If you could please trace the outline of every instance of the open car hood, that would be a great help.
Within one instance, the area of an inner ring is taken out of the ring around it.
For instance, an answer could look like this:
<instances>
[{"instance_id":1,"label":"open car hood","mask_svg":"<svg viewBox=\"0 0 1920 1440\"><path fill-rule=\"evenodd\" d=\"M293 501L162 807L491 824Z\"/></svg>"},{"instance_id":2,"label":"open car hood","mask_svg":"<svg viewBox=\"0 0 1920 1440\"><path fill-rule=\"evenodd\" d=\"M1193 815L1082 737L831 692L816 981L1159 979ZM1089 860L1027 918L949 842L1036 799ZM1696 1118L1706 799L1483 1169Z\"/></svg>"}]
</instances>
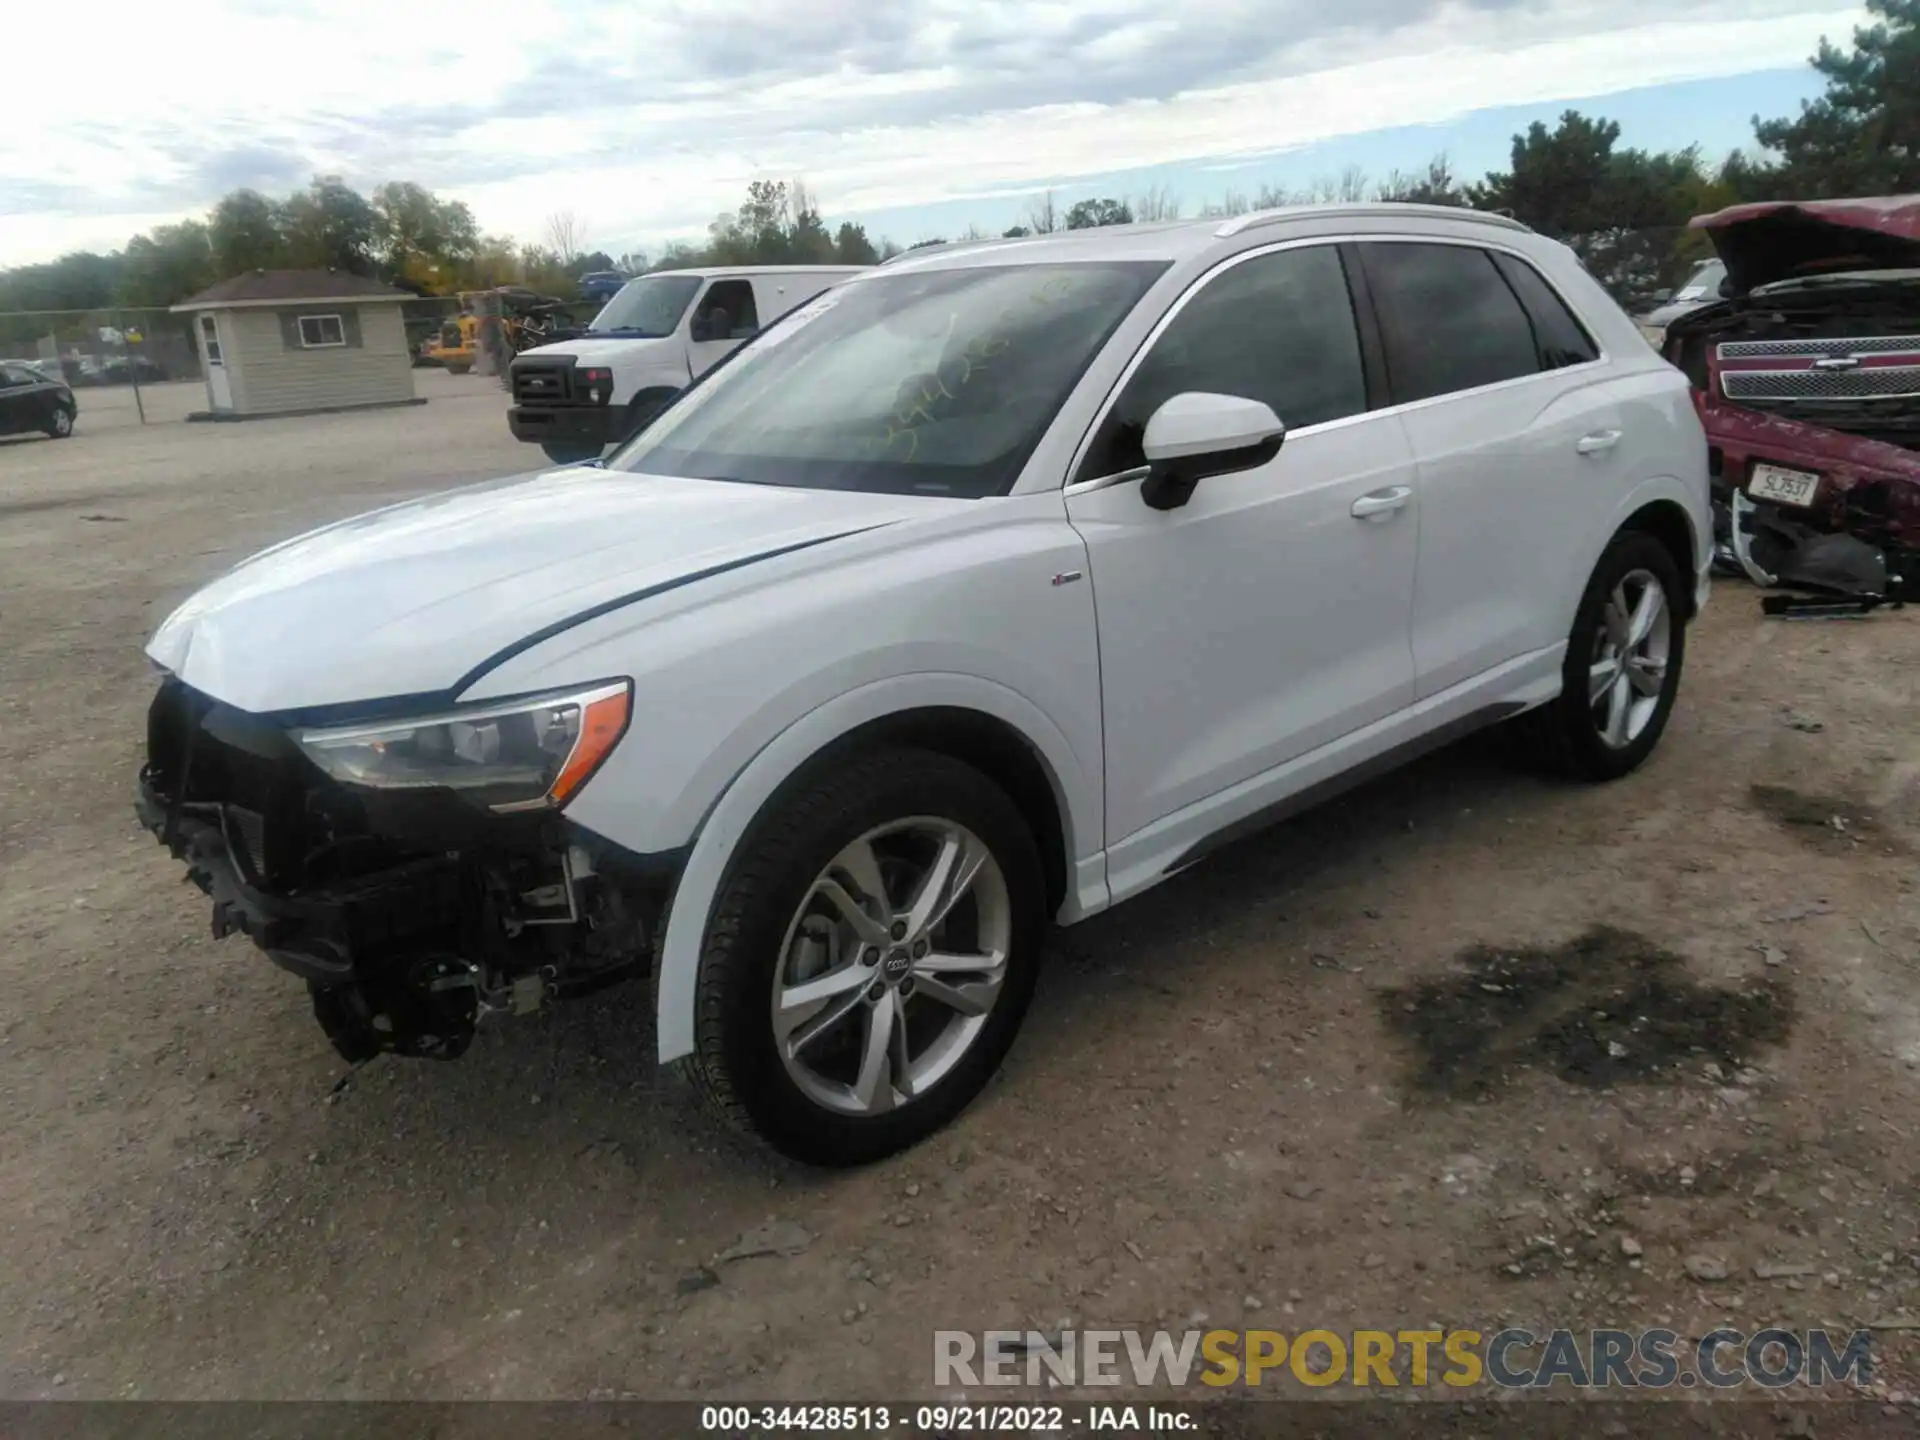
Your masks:
<instances>
[{"instance_id":1,"label":"open car hood","mask_svg":"<svg viewBox=\"0 0 1920 1440\"><path fill-rule=\"evenodd\" d=\"M1920 194L1826 201L1770 202L1739 205L1692 219L1689 227L1707 232L1728 271L1728 289L1736 296L1766 284L1806 275L1861 270L1920 269Z\"/></svg>"}]
</instances>

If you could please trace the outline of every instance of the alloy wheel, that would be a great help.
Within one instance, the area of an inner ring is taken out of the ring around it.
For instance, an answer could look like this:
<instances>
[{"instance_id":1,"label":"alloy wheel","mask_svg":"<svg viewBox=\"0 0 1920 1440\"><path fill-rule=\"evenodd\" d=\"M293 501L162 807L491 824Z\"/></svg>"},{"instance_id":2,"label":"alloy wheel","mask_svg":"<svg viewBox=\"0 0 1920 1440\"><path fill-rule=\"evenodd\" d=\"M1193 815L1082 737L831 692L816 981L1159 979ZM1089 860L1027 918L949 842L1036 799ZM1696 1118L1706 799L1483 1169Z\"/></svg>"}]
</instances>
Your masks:
<instances>
[{"instance_id":1,"label":"alloy wheel","mask_svg":"<svg viewBox=\"0 0 1920 1440\"><path fill-rule=\"evenodd\" d=\"M964 826L938 817L913 817L876 827L846 846L817 875L788 927L774 976L771 1015L775 1045L788 1074L809 1099L834 1112L859 1116L881 1114L925 1096L949 1074L979 1037L1005 982L1014 926L1006 879L988 846Z\"/></svg>"},{"instance_id":2,"label":"alloy wheel","mask_svg":"<svg viewBox=\"0 0 1920 1440\"><path fill-rule=\"evenodd\" d=\"M1644 733L1659 707L1666 684L1674 621L1666 592L1656 576L1646 569L1634 569L1623 577L1609 596L1593 641L1588 690L1590 710L1600 740L1611 749L1626 749Z\"/></svg>"}]
</instances>

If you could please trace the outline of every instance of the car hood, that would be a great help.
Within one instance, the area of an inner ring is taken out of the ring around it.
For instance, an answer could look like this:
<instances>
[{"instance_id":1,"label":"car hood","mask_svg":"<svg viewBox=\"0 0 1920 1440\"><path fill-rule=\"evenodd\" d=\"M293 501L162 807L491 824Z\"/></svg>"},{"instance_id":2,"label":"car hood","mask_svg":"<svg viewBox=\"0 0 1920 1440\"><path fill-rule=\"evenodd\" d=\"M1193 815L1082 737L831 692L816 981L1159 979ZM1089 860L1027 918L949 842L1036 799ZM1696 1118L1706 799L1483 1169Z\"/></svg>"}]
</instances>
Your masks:
<instances>
[{"instance_id":1,"label":"car hood","mask_svg":"<svg viewBox=\"0 0 1920 1440\"><path fill-rule=\"evenodd\" d=\"M1706 232L1727 269L1731 293L1740 295L1762 285L1811 273L1920 267L1920 196L1910 195L1829 201L1773 202L1739 205L1692 219L1690 227Z\"/></svg>"},{"instance_id":2,"label":"car hood","mask_svg":"<svg viewBox=\"0 0 1920 1440\"><path fill-rule=\"evenodd\" d=\"M310 532L245 560L190 598L159 627L146 650L152 660L196 689L253 713L335 706L396 696L442 694L464 688L510 647L584 618L783 553L898 521L950 512L973 501L796 489L570 467L420 498Z\"/></svg>"},{"instance_id":3,"label":"car hood","mask_svg":"<svg viewBox=\"0 0 1920 1440\"><path fill-rule=\"evenodd\" d=\"M618 359L645 362L655 350L671 358L678 352L672 337L648 338L633 336L612 336L602 339L587 335L529 349L520 353L525 356L572 357L585 364Z\"/></svg>"}]
</instances>

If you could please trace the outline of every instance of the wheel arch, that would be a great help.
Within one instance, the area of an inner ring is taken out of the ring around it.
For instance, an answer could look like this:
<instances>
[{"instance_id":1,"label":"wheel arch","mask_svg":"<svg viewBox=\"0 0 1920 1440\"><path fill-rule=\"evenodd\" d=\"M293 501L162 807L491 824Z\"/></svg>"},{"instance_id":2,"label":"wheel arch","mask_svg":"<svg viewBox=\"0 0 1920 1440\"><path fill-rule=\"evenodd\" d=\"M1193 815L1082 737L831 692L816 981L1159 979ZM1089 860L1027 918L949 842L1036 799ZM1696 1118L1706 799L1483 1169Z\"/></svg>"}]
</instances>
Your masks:
<instances>
[{"instance_id":1,"label":"wheel arch","mask_svg":"<svg viewBox=\"0 0 1920 1440\"><path fill-rule=\"evenodd\" d=\"M658 1057L663 1064L693 1052L694 1008L701 952L710 916L741 846L786 794L844 756L894 744L928 749L971 764L1003 788L1032 828L1041 853L1050 913L1073 919L1105 906L1104 870L1080 858L1082 849L1099 850L1102 818L1076 803L1076 772L1083 768L1064 735L1032 702L997 684L960 677L919 677L904 691L905 681L877 683L829 703L789 726L744 767L711 806L695 836L670 902L655 964Z\"/></svg>"},{"instance_id":2,"label":"wheel arch","mask_svg":"<svg viewBox=\"0 0 1920 1440\"><path fill-rule=\"evenodd\" d=\"M1669 553L1686 586L1683 602L1687 619L1692 619L1698 607L1693 581L1697 571L1699 546L1693 520L1682 505L1673 499L1659 498L1641 505L1625 518L1615 533L1645 533L1658 540Z\"/></svg>"}]
</instances>

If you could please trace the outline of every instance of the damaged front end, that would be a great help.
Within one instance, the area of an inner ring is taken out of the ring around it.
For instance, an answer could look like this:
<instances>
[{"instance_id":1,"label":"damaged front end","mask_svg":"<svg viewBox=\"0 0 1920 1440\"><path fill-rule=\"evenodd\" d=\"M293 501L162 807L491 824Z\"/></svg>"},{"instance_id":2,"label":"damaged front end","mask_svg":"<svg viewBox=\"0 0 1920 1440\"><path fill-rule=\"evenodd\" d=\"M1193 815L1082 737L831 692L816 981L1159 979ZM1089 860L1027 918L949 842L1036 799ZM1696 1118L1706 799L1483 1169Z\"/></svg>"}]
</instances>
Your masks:
<instances>
[{"instance_id":1,"label":"damaged front end","mask_svg":"<svg viewBox=\"0 0 1920 1440\"><path fill-rule=\"evenodd\" d=\"M1744 573L1761 586L1805 592L1813 600L1769 599L1769 614L1855 614L1920 594L1920 205L1896 199L1742 206L1698 219L1729 272L1721 301L1685 315L1667 331L1663 354L1690 378L1708 440L1719 560L1723 569Z\"/></svg>"},{"instance_id":2,"label":"damaged front end","mask_svg":"<svg viewBox=\"0 0 1920 1440\"><path fill-rule=\"evenodd\" d=\"M625 730L626 690L614 687L490 708L467 707L417 720L318 729L240 711L167 677L149 708L148 757L138 783L137 814L212 901L215 938L240 932L309 986L316 1016L340 1055L356 1063L383 1052L448 1059L462 1054L489 1011L527 1011L642 974L672 876L567 820L558 810Z\"/></svg>"}]
</instances>

